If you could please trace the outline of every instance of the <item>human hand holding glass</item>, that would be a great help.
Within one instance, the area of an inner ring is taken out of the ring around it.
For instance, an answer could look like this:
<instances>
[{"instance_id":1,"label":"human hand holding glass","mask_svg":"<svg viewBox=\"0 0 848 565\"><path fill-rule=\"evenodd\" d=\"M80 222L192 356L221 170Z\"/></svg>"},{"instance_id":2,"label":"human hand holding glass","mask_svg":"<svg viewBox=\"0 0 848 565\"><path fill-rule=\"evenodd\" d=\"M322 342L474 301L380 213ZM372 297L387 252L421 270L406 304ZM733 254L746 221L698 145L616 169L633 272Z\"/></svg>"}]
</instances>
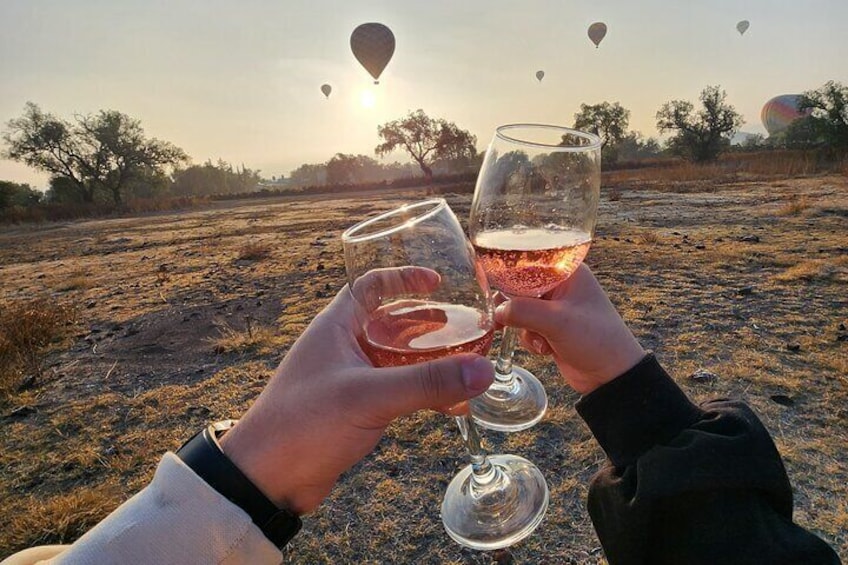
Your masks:
<instances>
[{"instance_id":1,"label":"human hand holding glass","mask_svg":"<svg viewBox=\"0 0 848 565\"><path fill-rule=\"evenodd\" d=\"M358 224L345 232L343 239L346 265L351 291L356 303L357 339L363 351L376 367L404 365L466 352L485 354L490 347L494 328L488 287L457 219L444 200L436 199L403 207ZM457 542L473 548L487 550L509 546L529 535L541 522L548 504L548 488L539 470L526 459L510 455L487 455L482 447L475 426L466 410L459 409L457 421L472 463L460 472L449 485L442 506L442 518L447 532Z\"/></svg>"},{"instance_id":2,"label":"human hand holding glass","mask_svg":"<svg viewBox=\"0 0 848 565\"><path fill-rule=\"evenodd\" d=\"M495 318L497 322L520 329L520 338L523 345L538 354L551 355L566 383L579 393L585 395L621 375L638 363L647 354L617 311L587 265L581 264L570 278L545 295L544 299L517 297L505 302L496 309Z\"/></svg>"},{"instance_id":3,"label":"human hand holding glass","mask_svg":"<svg viewBox=\"0 0 848 565\"><path fill-rule=\"evenodd\" d=\"M469 224L469 234L490 284L508 297L541 297L567 279L581 263L589 249L596 221L600 187L600 141L596 136L562 127L530 124L516 124L499 127L487 151L476 185ZM488 391L472 400L474 418L482 426L499 431L513 432L533 427L543 416L547 407L547 396L539 380L530 372L512 363L517 334L513 328L505 327L496 368L496 379Z\"/></svg>"}]
</instances>

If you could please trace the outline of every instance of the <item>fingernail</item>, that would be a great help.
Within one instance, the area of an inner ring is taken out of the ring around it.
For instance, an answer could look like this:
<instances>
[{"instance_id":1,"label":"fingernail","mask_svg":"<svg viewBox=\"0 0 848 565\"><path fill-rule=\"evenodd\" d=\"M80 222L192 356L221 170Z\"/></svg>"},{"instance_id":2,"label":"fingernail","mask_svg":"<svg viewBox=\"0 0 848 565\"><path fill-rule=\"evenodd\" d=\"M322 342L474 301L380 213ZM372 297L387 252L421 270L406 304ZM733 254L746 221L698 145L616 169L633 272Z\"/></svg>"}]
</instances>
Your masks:
<instances>
[{"instance_id":1,"label":"fingernail","mask_svg":"<svg viewBox=\"0 0 848 565\"><path fill-rule=\"evenodd\" d=\"M475 359L463 362L461 366L461 375L465 390L472 394L478 394L488 389L493 379L493 366L485 357L476 357Z\"/></svg>"},{"instance_id":2,"label":"fingernail","mask_svg":"<svg viewBox=\"0 0 848 565\"><path fill-rule=\"evenodd\" d=\"M506 303L502 303L495 308L494 315L496 319L497 320L502 319L506 314L506 310L507 306Z\"/></svg>"}]
</instances>

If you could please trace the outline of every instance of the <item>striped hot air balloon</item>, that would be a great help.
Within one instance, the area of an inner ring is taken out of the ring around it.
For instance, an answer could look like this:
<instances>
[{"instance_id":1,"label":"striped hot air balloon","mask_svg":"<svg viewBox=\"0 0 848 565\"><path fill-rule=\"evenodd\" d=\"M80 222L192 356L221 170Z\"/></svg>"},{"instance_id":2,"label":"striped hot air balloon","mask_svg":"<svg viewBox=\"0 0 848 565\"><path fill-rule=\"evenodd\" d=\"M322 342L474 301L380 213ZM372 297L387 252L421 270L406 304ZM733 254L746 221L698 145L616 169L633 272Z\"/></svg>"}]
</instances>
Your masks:
<instances>
[{"instance_id":1,"label":"striped hot air balloon","mask_svg":"<svg viewBox=\"0 0 848 565\"><path fill-rule=\"evenodd\" d=\"M395 49L395 38L391 30L385 25L378 23L365 23L357 27L353 32L350 39L351 50L356 58L375 80L375 84L379 84L379 77L391 59Z\"/></svg>"},{"instance_id":2,"label":"striped hot air balloon","mask_svg":"<svg viewBox=\"0 0 848 565\"><path fill-rule=\"evenodd\" d=\"M802 111L798 108L801 96L796 94L787 94L777 96L769 100L763 107L761 113L761 119L764 126L771 136L787 129L792 122L810 115L813 110L809 109Z\"/></svg>"}]
</instances>

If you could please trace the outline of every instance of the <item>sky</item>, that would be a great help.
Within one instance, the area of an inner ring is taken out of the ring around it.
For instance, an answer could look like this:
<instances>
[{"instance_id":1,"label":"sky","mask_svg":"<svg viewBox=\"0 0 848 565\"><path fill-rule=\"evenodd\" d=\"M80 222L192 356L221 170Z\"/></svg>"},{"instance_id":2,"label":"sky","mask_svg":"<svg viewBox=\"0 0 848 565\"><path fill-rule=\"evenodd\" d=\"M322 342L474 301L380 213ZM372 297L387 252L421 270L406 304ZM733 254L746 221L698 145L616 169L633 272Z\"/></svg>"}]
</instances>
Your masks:
<instances>
[{"instance_id":1,"label":"sky","mask_svg":"<svg viewBox=\"0 0 848 565\"><path fill-rule=\"evenodd\" d=\"M497 124L535 122L570 125L581 103L618 102L631 111L630 129L656 137L655 115L662 103L674 99L695 100L706 85L720 85L746 121L743 132L765 133L759 117L762 105L773 96L818 88L830 79L848 83L848 3L844 0L522 0L368 0L230 0L1 0L0 5L0 128L22 113L27 100L63 118L113 108L140 120L147 134L182 147L196 163L219 159L258 170L267 178L288 173L302 163L322 163L338 152L371 154L378 143L377 126L419 108L434 117L444 117L476 135L478 148L485 149ZM356 25L374 21L390 26L396 37L396 53L376 85L350 52L349 37ZM47 176L18 163L0 159L0 178L46 188ZM594 21L604 21L610 30L597 50L587 37L587 27ZM742 37L736 30L736 23L746 18L752 25ZM329 100L319 90L324 82L334 87ZM547 73L540 84L534 76L538 69ZM398 153L387 160L406 160Z\"/></svg>"}]
</instances>

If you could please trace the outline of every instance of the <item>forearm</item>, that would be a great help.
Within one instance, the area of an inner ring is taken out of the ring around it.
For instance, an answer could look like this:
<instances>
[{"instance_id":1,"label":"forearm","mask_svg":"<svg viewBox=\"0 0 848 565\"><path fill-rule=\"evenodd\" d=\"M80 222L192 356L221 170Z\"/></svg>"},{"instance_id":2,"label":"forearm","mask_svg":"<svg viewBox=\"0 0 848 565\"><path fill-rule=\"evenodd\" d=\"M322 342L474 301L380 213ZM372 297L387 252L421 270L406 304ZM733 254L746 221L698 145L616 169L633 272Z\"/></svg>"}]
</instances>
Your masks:
<instances>
[{"instance_id":1,"label":"forearm","mask_svg":"<svg viewBox=\"0 0 848 565\"><path fill-rule=\"evenodd\" d=\"M751 410L742 403L723 400L707 403L700 407L693 405L650 355L630 371L580 400L576 407L611 460L609 465L600 471L591 484L588 504L591 517L610 563L839 563L835 554L825 543L792 522L792 491L781 460L768 433Z\"/></svg>"},{"instance_id":2,"label":"forearm","mask_svg":"<svg viewBox=\"0 0 848 565\"><path fill-rule=\"evenodd\" d=\"M55 564L98 563L105 564L144 563L224 564L249 563L280 563L283 555L262 533L246 513L216 492L173 454L169 453L162 458L152 482L143 490L126 502L81 538L55 560Z\"/></svg>"}]
</instances>

